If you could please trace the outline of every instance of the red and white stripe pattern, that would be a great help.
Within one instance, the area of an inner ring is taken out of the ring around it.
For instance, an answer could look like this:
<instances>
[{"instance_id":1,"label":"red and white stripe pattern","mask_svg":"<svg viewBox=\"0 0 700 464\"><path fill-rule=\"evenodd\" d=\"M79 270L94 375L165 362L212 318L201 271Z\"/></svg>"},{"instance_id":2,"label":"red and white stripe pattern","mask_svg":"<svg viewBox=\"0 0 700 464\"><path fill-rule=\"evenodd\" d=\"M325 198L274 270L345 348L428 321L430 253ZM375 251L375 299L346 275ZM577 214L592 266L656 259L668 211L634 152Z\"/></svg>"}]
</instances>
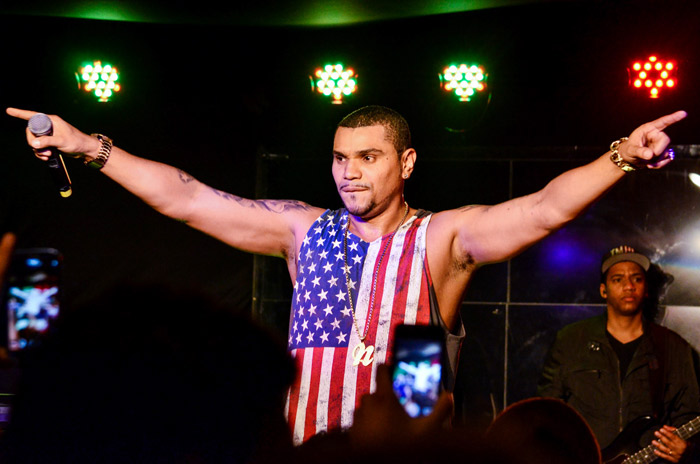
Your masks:
<instances>
[{"instance_id":1,"label":"red and white stripe pattern","mask_svg":"<svg viewBox=\"0 0 700 464\"><path fill-rule=\"evenodd\" d=\"M344 256L343 237L349 214L344 210L325 211L307 233L298 258L298 271L293 296L288 345L299 371L287 399L287 415L295 443L299 444L317 433L351 426L354 411L363 395L374 390L376 366L390 361L394 327L399 324L430 324L429 291L431 284L426 262L426 234L430 216L427 212L419 212L402 225L393 237L389 234L368 244L352 233L348 234L348 257ZM366 334L365 346L374 346L374 361L368 365L353 365L352 349L361 341L354 326L344 269L346 260L350 271L350 289L360 332ZM377 278L372 318L368 322L372 285L375 274Z\"/></svg>"}]
</instances>

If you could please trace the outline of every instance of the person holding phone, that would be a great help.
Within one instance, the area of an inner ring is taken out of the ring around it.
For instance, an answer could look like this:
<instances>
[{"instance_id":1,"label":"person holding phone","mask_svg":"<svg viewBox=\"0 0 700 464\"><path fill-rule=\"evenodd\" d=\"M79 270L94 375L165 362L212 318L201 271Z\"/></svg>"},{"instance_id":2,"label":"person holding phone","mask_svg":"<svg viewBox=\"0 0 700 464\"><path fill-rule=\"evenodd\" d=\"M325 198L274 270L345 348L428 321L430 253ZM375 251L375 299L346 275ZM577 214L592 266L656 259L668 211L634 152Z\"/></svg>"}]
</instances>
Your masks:
<instances>
[{"instance_id":1,"label":"person holding phone","mask_svg":"<svg viewBox=\"0 0 700 464\"><path fill-rule=\"evenodd\" d=\"M12 253L14 249L16 241L16 235L11 232L5 232L0 239L0 287L4 284L7 270L9 269L11 261Z\"/></svg>"},{"instance_id":2,"label":"person holding phone","mask_svg":"<svg viewBox=\"0 0 700 464\"><path fill-rule=\"evenodd\" d=\"M538 192L491 206L475 205L434 213L412 207L404 197L404 185L413 173L417 157L406 120L394 110L379 106L367 106L350 113L337 126L332 149L332 174L344 208L334 211L291 200L247 199L209 187L177 168L135 156L118 147L107 135L87 135L57 116L50 116L54 135L36 137L27 131L28 142L39 158L46 160L50 146L104 173L163 214L179 220L241 250L285 258L294 287L288 346L299 372L287 398L287 416L297 445L320 432L349 427L361 398L375 388L377 366L391 359L392 329L402 323L440 326L445 336L449 362L443 378L450 387L463 330L459 314L462 297L475 271L482 265L511 258L578 216L631 170L662 168L674 158L668 147L670 140L663 130L687 116L682 110L645 124L611 145L611 150L590 163L559 175ZM37 113L8 107L7 114L27 121Z\"/></svg>"},{"instance_id":3,"label":"person holding phone","mask_svg":"<svg viewBox=\"0 0 700 464\"><path fill-rule=\"evenodd\" d=\"M397 325L394 331L393 359L391 364L393 368L392 379L393 387L397 397L410 417L421 417L431 413L442 389L442 373L445 362L444 335L438 326L414 325L402 325Z\"/></svg>"},{"instance_id":4,"label":"person holding phone","mask_svg":"<svg viewBox=\"0 0 700 464\"><path fill-rule=\"evenodd\" d=\"M6 280L7 272L10 267L12 256L16 243L17 238L14 233L9 231L4 233L0 239L0 288L4 288ZM2 346L0 349L0 368L12 363L9 353L6 347Z\"/></svg>"},{"instance_id":5,"label":"person holding phone","mask_svg":"<svg viewBox=\"0 0 700 464\"><path fill-rule=\"evenodd\" d=\"M293 448L284 417L284 397L294 375L294 366L283 344L266 329L248 317L235 314L196 291L148 285L119 285L100 296L63 313L62 322L40 344L25 352L21 365L21 373L7 430L0 436L0 463L90 463L198 463L205 464L283 462ZM236 356L247 349L246 357Z\"/></svg>"}]
</instances>

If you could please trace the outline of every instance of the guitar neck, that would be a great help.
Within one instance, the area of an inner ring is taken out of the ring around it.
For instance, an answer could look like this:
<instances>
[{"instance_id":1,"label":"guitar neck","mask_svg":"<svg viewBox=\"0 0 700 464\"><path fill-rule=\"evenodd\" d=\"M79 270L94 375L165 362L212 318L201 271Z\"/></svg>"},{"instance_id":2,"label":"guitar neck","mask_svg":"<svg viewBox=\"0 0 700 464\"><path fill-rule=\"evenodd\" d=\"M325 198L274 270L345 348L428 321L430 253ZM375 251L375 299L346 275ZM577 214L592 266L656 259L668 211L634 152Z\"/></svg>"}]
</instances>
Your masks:
<instances>
[{"instance_id":1,"label":"guitar neck","mask_svg":"<svg viewBox=\"0 0 700 464\"><path fill-rule=\"evenodd\" d=\"M630 456L621 463L624 464L649 464L659 457L654 453L655 447L650 445ZM700 431L700 415L682 426L677 428L675 432L678 436L684 440L686 440Z\"/></svg>"},{"instance_id":2,"label":"guitar neck","mask_svg":"<svg viewBox=\"0 0 700 464\"><path fill-rule=\"evenodd\" d=\"M689 422L678 428L675 432L678 436L684 440L686 440L694 435L700 431L700 416L699 416Z\"/></svg>"}]
</instances>

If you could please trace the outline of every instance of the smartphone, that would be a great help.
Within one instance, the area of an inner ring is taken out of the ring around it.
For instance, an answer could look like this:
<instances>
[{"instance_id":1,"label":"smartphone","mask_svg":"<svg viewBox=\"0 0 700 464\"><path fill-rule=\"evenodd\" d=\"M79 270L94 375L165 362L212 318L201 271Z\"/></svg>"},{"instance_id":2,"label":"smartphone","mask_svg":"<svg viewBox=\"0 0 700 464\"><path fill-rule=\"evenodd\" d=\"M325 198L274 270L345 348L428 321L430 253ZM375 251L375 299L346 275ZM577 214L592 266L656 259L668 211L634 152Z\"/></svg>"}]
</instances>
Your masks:
<instances>
[{"instance_id":1,"label":"smartphone","mask_svg":"<svg viewBox=\"0 0 700 464\"><path fill-rule=\"evenodd\" d=\"M58 317L60 310L61 291L60 280L62 264L62 255L58 250L50 248L15 249L7 274L3 300L5 320L5 346L12 352L18 352L39 343L52 327Z\"/></svg>"},{"instance_id":2,"label":"smartphone","mask_svg":"<svg viewBox=\"0 0 700 464\"><path fill-rule=\"evenodd\" d=\"M394 391L402 405L410 417L420 417L430 414L442 390L442 375L445 358L444 332L438 326L414 325L398 325L395 330L392 365L393 369L392 379Z\"/></svg>"}]
</instances>

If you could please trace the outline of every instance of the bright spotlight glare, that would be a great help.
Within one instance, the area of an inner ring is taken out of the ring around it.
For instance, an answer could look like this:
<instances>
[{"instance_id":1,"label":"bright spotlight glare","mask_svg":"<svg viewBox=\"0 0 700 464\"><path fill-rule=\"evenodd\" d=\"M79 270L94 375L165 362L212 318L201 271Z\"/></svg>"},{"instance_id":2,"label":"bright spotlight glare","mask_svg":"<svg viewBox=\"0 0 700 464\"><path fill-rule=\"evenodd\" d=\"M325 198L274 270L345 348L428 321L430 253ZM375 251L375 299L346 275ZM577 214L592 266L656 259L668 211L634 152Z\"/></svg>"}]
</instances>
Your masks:
<instances>
[{"instance_id":1,"label":"bright spotlight glare","mask_svg":"<svg viewBox=\"0 0 700 464\"><path fill-rule=\"evenodd\" d=\"M700 188L700 174L694 173L690 173L689 176L690 181L695 185Z\"/></svg>"}]
</instances>

